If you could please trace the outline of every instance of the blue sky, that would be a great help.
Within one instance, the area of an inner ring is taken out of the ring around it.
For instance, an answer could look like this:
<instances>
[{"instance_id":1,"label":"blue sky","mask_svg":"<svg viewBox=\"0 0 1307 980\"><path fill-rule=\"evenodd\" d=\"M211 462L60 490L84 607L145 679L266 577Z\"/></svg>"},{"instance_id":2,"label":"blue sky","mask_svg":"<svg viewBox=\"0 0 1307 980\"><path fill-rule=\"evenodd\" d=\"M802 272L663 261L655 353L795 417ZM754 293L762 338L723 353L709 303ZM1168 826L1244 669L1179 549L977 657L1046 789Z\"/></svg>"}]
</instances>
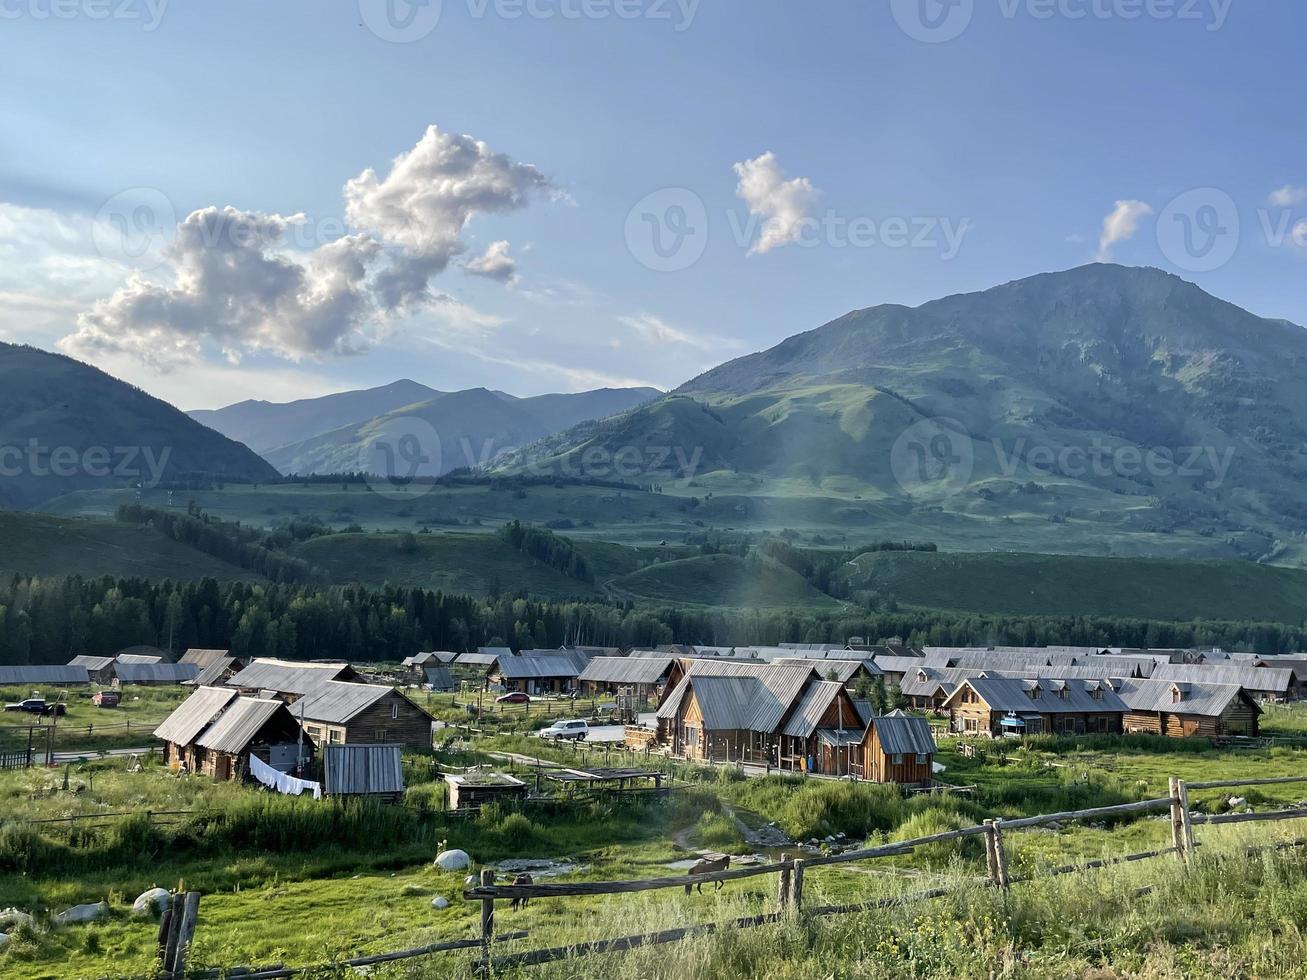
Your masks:
<instances>
[{"instance_id":1,"label":"blue sky","mask_svg":"<svg viewBox=\"0 0 1307 980\"><path fill-rule=\"evenodd\" d=\"M479 385L525 394L640 382L671 388L709 366L877 302L912 303L1103 258L1167 268L1257 313L1307 322L1307 106L1300 77L1307 8L1273 0L951 0L802 3L773 0L442 0L437 9L383 1L183 4L172 0L0 0L0 338L70 351L186 408L214 407L249 396L283 400L410 377L444 390ZM400 268L433 270L424 291L382 303L375 276ZM254 227L247 251L214 257L212 234ZM152 248L143 258L111 241L125 219ZM346 195L345 184L372 167L372 189ZM473 158L466 174L432 161ZM935 16L950 40L929 39Z\"/></svg>"}]
</instances>

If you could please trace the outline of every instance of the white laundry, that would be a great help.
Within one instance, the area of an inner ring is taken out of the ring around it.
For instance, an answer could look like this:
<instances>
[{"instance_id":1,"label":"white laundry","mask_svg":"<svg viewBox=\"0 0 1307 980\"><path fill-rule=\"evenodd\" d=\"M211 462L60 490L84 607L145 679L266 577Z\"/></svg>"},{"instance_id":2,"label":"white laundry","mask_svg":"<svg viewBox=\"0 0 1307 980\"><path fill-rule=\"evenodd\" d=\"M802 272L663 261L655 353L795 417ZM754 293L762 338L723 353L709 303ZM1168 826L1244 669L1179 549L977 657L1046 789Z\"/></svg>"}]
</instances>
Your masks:
<instances>
[{"instance_id":1,"label":"white laundry","mask_svg":"<svg viewBox=\"0 0 1307 980\"><path fill-rule=\"evenodd\" d=\"M311 792L315 800L321 799L321 786L318 782L299 779L274 769L256 756L250 755L250 773L260 783L283 794L298 796L305 792Z\"/></svg>"}]
</instances>

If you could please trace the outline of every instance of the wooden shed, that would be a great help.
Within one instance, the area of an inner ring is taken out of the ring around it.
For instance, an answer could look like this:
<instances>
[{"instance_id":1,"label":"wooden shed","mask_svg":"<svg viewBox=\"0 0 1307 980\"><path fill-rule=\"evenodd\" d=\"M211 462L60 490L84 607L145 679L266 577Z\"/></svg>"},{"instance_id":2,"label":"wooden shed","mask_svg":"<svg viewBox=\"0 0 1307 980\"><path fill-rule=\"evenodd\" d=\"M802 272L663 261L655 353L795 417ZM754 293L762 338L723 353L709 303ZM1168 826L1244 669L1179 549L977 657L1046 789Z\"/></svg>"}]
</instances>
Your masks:
<instances>
[{"instance_id":1,"label":"wooden shed","mask_svg":"<svg viewBox=\"0 0 1307 980\"><path fill-rule=\"evenodd\" d=\"M312 744L306 739L302 739L298 723L281 701L242 697L236 690L203 686L187 698L155 731L155 736L164 740L165 763L194 772L202 772L219 780L239 778L248 768L250 755L255 755L278 772L290 773L296 769L301 753L312 753Z\"/></svg>"},{"instance_id":2,"label":"wooden shed","mask_svg":"<svg viewBox=\"0 0 1307 980\"><path fill-rule=\"evenodd\" d=\"M477 772L464 774L446 774L444 778L448 788L448 808L452 810L467 809L478 809L486 803L502 800L520 800L526 797L529 788L525 783L510 775L490 772Z\"/></svg>"},{"instance_id":3,"label":"wooden shed","mask_svg":"<svg viewBox=\"0 0 1307 980\"><path fill-rule=\"evenodd\" d=\"M890 782L911 785L927 784L933 780L933 763L937 748L927 719L916 716L898 713L885 716L874 717L867 729L864 741L864 777L874 782Z\"/></svg>"},{"instance_id":4,"label":"wooden shed","mask_svg":"<svg viewBox=\"0 0 1307 980\"><path fill-rule=\"evenodd\" d=\"M432 716L398 690L384 685L359 684L340 681L326 681L292 706L294 717L302 720L306 733L319 745L370 743L375 744L398 744L410 749L429 750L432 745Z\"/></svg>"},{"instance_id":5,"label":"wooden shed","mask_svg":"<svg viewBox=\"0 0 1307 980\"><path fill-rule=\"evenodd\" d=\"M403 746L396 744L329 744L322 748L323 776L323 790L328 797L366 797L396 803L403 797L404 785L401 754Z\"/></svg>"}]
</instances>

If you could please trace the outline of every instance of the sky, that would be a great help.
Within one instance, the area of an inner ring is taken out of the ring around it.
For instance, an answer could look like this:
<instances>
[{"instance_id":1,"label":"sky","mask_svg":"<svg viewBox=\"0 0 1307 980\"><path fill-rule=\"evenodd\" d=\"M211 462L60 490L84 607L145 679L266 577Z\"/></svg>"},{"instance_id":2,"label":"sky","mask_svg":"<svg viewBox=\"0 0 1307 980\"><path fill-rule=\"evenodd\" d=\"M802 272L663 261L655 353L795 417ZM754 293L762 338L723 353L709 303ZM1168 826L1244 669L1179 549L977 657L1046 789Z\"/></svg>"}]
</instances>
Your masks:
<instances>
[{"instance_id":1,"label":"sky","mask_svg":"<svg viewBox=\"0 0 1307 980\"><path fill-rule=\"evenodd\" d=\"M1301 69L1307 5L1277 0L739 0L222 0L0 0L0 337L82 358L185 409L214 408L247 398L284 401L410 378L443 390L483 386L523 395L640 384L670 389L708 368L869 305L912 304L1098 260L1162 267L1256 313L1307 324L1307 115Z\"/></svg>"}]
</instances>

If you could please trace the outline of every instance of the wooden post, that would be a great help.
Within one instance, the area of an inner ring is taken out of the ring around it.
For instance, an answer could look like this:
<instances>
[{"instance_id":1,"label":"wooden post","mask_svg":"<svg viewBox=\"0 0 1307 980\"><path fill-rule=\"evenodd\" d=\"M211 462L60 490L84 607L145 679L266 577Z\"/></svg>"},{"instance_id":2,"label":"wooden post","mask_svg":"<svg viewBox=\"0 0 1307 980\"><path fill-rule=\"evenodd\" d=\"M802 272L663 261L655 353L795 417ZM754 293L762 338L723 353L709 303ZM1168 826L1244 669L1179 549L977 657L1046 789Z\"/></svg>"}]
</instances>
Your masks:
<instances>
[{"instance_id":1,"label":"wooden post","mask_svg":"<svg viewBox=\"0 0 1307 980\"><path fill-rule=\"evenodd\" d=\"M1172 775L1169 779L1169 794L1172 800L1170 809L1171 817L1172 845L1180 861L1185 861L1184 826L1185 819L1181 813L1180 780Z\"/></svg>"},{"instance_id":2,"label":"wooden post","mask_svg":"<svg viewBox=\"0 0 1307 980\"><path fill-rule=\"evenodd\" d=\"M184 977L186 961L195 930L200 900L200 892L188 892L185 896L173 957L172 974L174 978Z\"/></svg>"},{"instance_id":3,"label":"wooden post","mask_svg":"<svg viewBox=\"0 0 1307 980\"><path fill-rule=\"evenodd\" d=\"M784 867L778 874L777 912L784 912L788 904L790 891L791 873L789 867ZM781 853L779 861L783 864L789 864L789 856Z\"/></svg>"},{"instance_id":4,"label":"wooden post","mask_svg":"<svg viewBox=\"0 0 1307 980\"><path fill-rule=\"evenodd\" d=\"M801 913L803 902L804 868L806 862L801 859L795 859L793 866L791 901L795 914Z\"/></svg>"},{"instance_id":5,"label":"wooden post","mask_svg":"<svg viewBox=\"0 0 1307 980\"><path fill-rule=\"evenodd\" d=\"M986 858L988 875L991 885L999 887L1000 879L996 855L995 834L992 819L984 819L985 833L984 837L986 853Z\"/></svg>"},{"instance_id":6,"label":"wooden post","mask_svg":"<svg viewBox=\"0 0 1307 980\"><path fill-rule=\"evenodd\" d=\"M1184 780L1177 778L1176 781L1178 793L1180 817L1181 821L1181 835L1182 857L1186 860L1192 857L1195 849L1195 842L1193 826L1188 797L1188 787Z\"/></svg>"},{"instance_id":7,"label":"wooden post","mask_svg":"<svg viewBox=\"0 0 1307 980\"><path fill-rule=\"evenodd\" d=\"M1010 883L1002 834L1002 820L996 817L991 823L991 830L993 842L995 867L997 872L997 885L1005 891L1009 889Z\"/></svg>"},{"instance_id":8,"label":"wooden post","mask_svg":"<svg viewBox=\"0 0 1307 980\"><path fill-rule=\"evenodd\" d=\"M494 898L487 898L482 900L481 915L481 936L483 959L483 975L490 976L490 952L494 926ZM495 874L493 870L486 868L481 871L480 882L483 887L490 887L494 885Z\"/></svg>"}]
</instances>

